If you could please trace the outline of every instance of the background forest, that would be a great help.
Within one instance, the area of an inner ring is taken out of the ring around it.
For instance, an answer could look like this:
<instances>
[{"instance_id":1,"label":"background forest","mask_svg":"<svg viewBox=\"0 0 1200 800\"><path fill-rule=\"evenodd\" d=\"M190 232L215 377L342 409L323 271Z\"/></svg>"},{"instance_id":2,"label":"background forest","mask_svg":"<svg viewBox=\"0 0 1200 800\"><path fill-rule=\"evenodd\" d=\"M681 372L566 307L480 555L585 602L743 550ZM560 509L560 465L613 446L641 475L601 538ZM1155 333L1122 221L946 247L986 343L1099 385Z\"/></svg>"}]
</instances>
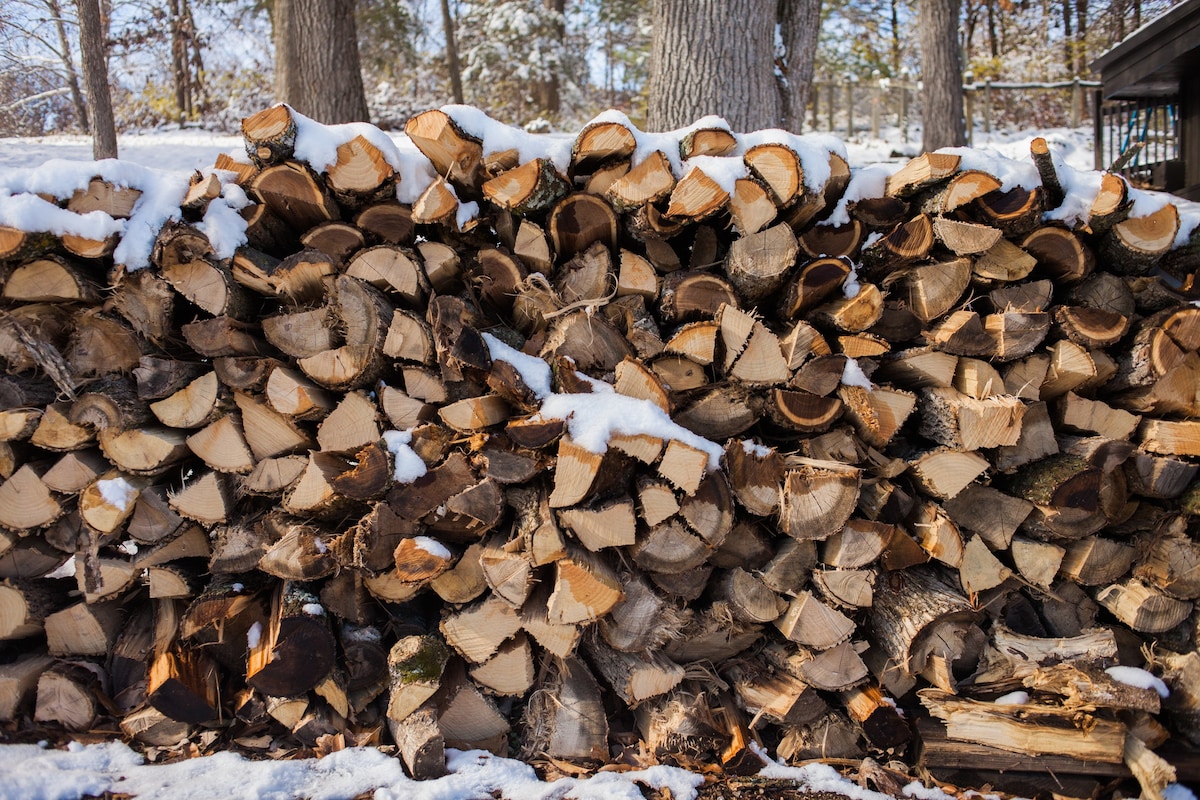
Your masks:
<instances>
[{"instance_id":1,"label":"background forest","mask_svg":"<svg viewBox=\"0 0 1200 800\"><path fill-rule=\"evenodd\" d=\"M384 128L399 127L413 112L457 101L469 103L506 122L544 130L576 128L604 108L620 108L640 123L645 120L655 33L653 0L339 0L334 4L353 11L355 39L370 121ZM101 0L100 9L117 130L181 124L234 130L242 117L276 101L276 75L290 59L307 60L305 53L283 55L273 43L290 0ZM959 0L958 42L968 82L1050 82L1090 77L1088 64L1111 45L1175 3L1170 0ZM866 129L874 114L895 125L902 104L908 118L919 120L918 0L819 0L820 30L813 66L813 84L803 121L782 120L789 127L830 129L825 105L842 91L836 128L847 137ZM87 94L81 71L77 0L6 0L0 7L0 136L87 131ZM998 126L1066 124L1069 96L1051 91L997 97L994 112ZM782 81L786 77L786 24L776 24L775 70ZM904 86L914 90L902 100L898 93Z\"/></svg>"}]
</instances>

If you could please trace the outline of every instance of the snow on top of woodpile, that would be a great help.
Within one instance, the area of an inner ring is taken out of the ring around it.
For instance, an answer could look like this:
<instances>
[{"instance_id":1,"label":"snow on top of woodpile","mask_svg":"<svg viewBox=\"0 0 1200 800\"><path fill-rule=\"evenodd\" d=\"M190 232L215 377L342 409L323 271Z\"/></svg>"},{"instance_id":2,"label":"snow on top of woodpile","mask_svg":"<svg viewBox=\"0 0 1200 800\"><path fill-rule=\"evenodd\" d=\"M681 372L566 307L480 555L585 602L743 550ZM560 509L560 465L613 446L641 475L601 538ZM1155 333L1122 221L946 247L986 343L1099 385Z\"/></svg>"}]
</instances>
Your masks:
<instances>
[{"instance_id":1,"label":"snow on top of woodpile","mask_svg":"<svg viewBox=\"0 0 1200 800\"><path fill-rule=\"evenodd\" d=\"M55 159L35 168L11 170L0 177L0 225L31 232L47 232L58 236L73 235L101 241L116 234L122 238L113 255L116 262L133 270L149 266L150 254L159 231L167 222L181 218L180 206L188 188L188 174L162 170L113 159L86 162ZM141 192L128 220L115 219L101 210L77 215L44 198L48 196L60 201L68 200L76 191L86 190L91 180L97 177L116 186L135 189Z\"/></svg>"},{"instance_id":2,"label":"snow on top of woodpile","mask_svg":"<svg viewBox=\"0 0 1200 800\"><path fill-rule=\"evenodd\" d=\"M181 205L189 187L190 174L114 160L92 161L51 160L38 167L12 170L0 177L0 226L31 232L100 240L119 237L113 259L131 271L147 266L158 231L169 221L182 219ZM751 147L779 143L799 156L805 189L819 193L831 177L831 156L846 158L846 146L834 136L823 134L798 135L777 129L734 134L724 119L708 115L681 129L665 132L643 132L621 111L610 110L597 115L585 127L608 122L628 128L636 144L631 160L634 165L658 151L664 155L677 179L698 169L730 194L737 180L750 174L743 157ZM397 174L395 197L402 203L414 203L438 175L429 160L406 136L391 136L367 122L325 126L289 108L296 127L294 157L321 173L336 163L338 148L360 136L374 146ZM464 132L480 141L485 155L513 151L522 163L537 158L549 159L562 173L569 170L575 135L536 134L499 122L471 106L449 105L441 108ZM209 203L198 229L208 237L218 258L230 258L246 241L246 223L241 213L254 202L230 172L208 168L202 176L216 175L221 185L220 194ZM1055 168L1066 195L1062 204L1046 212L1045 219L1073 226L1084 224L1098 194L1103 172L1075 170L1052 153ZM1032 162L974 148L948 148L938 152L960 155L962 170L983 170L997 177L1003 189L1039 187L1038 172ZM77 214L63 207L75 192L86 190L93 178L141 192L127 220L99 211ZM829 216L818 224L839 225L849 223L848 204L885 194L888 177L901 167L897 164L878 164L852 170L847 187ZM1174 246L1184 247L1200 225L1200 205L1164 193L1130 189L1131 217L1147 216L1171 202L1178 209L1180 222ZM703 130L728 132L737 144L727 156L702 155L682 160L679 143L688 136ZM473 201L461 203L456 220L461 230L481 212ZM231 154L235 162L246 163L245 153Z\"/></svg>"},{"instance_id":3,"label":"snow on top of woodpile","mask_svg":"<svg viewBox=\"0 0 1200 800\"><path fill-rule=\"evenodd\" d=\"M719 469L723 447L677 424L666 412L650 401L618 394L606 383L592 380L593 393L556 394L552 391L549 365L542 359L522 353L489 334L484 333L492 360L505 361L514 367L542 404L535 416L545 419L563 420L571 439L582 448L594 453L604 453L613 435L648 435L664 440L676 440L708 454L708 471Z\"/></svg>"},{"instance_id":4,"label":"snow on top of woodpile","mask_svg":"<svg viewBox=\"0 0 1200 800\"><path fill-rule=\"evenodd\" d=\"M413 204L438 174L429 160L407 139L397 141L375 126L367 123L352 123L324 125L288 107L296 126L295 157L319 172L324 172L337 162L337 148L361 136L380 151L386 161L399 175L397 197L400 202Z\"/></svg>"},{"instance_id":5,"label":"snow on top of woodpile","mask_svg":"<svg viewBox=\"0 0 1200 800\"><path fill-rule=\"evenodd\" d=\"M493 119L485 113L471 106L461 105L448 105L441 108L462 130L482 143L485 157L511 150L516 151L521 164L539 157L548 159L561 171L566 172L570 165L571 149L574 137L560 134L535 134Z\"/></svg>"}]
</instances>

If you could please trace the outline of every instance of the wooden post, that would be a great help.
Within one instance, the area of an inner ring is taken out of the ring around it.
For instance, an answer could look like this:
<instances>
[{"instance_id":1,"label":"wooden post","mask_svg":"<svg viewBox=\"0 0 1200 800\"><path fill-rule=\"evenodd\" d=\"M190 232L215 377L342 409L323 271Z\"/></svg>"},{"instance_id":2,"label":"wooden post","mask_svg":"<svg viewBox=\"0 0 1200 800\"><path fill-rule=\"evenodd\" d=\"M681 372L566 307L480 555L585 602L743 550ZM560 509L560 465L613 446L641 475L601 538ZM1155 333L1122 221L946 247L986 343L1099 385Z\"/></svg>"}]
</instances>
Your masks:
<instances>
[{"instance_id":1,"label":"wooden post","mask_svg":"<svg viewBox=\"0 0 1200 800\"><path fill-rule=\"evenodd\" d=\"M847 114L847 127L846 140L852 139L854 128L854 76L848 73L845 77L845 87Z\"/></svg>"},{"instance_id":2,"label":"wooden post","mask_svg":"<svg viewBox=\"0 0 1200 800\"><path fill-rule=\"evenodd\" d=\"M964 97L964 110L967 145L973 147L974 103L974 75L971 71L964 74L964 83L963 87Z\"/></svg>"},{"instance_id":3,"label":"wooden post","mask_svg":"<svg viewBox=\"0 0 1200 800\"><path fill-rule=\"evenodd\" d=\"M1103 91L1096 89L1093 95L1094 154L1094 170L1104 170L1104 143L1105 129L1102 109L1103 99Z\"/></svg>"},{"instance_id":4,"label":"wooden post","mask_svg":"<svg viewBox=\"0 0 1200 800\"><path fill-rule=\"evenodd\" d=\"M1071 128L1078 128L1080 124L1082 97L1082 88L1080 84L1080 80L1077 75L1072 82L1071 107Z\"/></svg>"},{"instance_id":5,"label":"wooden post","mask_svg":"<svg viewBox=\"0 0 1200 800\"><path fill-rule=\"evenodd\" d=\"M874 70L872 74L871 124L871 132L872 138L877 139L880 137L880 120L882 96L880 83L881 79L879 70Z\"/></svg>"},{"instance_id":6,"label":"wooden post","mask_svg":"<svg viewBox=\"0 0 1200 800\"><path fill-rule=\"evenodd\" d=\"M828 84L828 99L827 103L828 119L828 131L831 133L836 133L836 128L835 124L836 116L836 106L837 84L831 80Z\"/></svg>"},{"instance_id":7,"label":"wooden post","mask_svg":"<svg viewBox=\"0 0 1200 800\"><path fill-rule=\"evenodd\" d=\"M992 94L991 77L985 78L984 89L984 110L983 114L984 128L984 133L991 134L991 128Z\"/></svg>"}]
</instances>

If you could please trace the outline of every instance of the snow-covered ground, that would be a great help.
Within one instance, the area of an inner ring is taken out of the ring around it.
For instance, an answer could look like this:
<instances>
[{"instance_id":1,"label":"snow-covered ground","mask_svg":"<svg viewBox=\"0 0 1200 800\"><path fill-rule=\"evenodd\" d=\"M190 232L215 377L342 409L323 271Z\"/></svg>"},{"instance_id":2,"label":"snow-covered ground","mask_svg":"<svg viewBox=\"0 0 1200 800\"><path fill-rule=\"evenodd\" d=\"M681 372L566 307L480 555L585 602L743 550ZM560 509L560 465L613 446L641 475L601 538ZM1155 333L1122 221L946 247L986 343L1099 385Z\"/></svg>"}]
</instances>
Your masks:
<instances>
[{"instance_id":1,"label":"snow-covered ground","mask_svg":"<svg viewBox=\"0 0 1200 800\"><path fill-rule=\"evenodd\" d=\"M679 768L663 766L624 771L602 771L585 778L562 778L550 782L539 780L532 767L515 760L496 757L483 751L448 751L449 774L436 780L417 782L405 777L399 760L372 748L349 748L320 758L252 761L228 752L160 765L147 765L142 757L120 742L87 745L73 743L66 751L31 745L0 746L0 800L75 800L108 792L145 799L201 800L346 800L373 792L374 800L557 800L562 797L583 800L644 800L639 785L659 790L667 789L674 800L694 800L705 777ZM788 780L814 791L836 792L854 800L889 800L888 796L859 787L823 763L790 768L768 760L761 777ZM915 800L953 800L949 795L915 782L904 788L904 795Z\"/></svg>"},{"instance_id":2,"label":"snow-covered ground","mask_svg":"<svg viewBox=\"0 0 1200 800\"><path fill-rule=\"evenodd\" d=\"M212 166L218 153L243 151L241 136L195 129L168 129L125 134L119 137L118 146L120 159L160 169L190 171ZM1028 159L1030 142L1035 136L1043 136L1069 165L1080 170L1093 169L1092 130L1088 127L1076 129L1050 129L1038 131L975 133L974 147L995 151L1011 158ZM52 135L54 136L0 138L0 168L32 167L54 158L88 161L92 159L91 138L80 135ZM920 131L911 128L907 144L898 128L882 129L880 139L858 137L846 143L851 166L858 167L885 161L902 161L920 152ZM391 133L393 139L404 138L398 133Z\"/></svg>"}]
</instances>

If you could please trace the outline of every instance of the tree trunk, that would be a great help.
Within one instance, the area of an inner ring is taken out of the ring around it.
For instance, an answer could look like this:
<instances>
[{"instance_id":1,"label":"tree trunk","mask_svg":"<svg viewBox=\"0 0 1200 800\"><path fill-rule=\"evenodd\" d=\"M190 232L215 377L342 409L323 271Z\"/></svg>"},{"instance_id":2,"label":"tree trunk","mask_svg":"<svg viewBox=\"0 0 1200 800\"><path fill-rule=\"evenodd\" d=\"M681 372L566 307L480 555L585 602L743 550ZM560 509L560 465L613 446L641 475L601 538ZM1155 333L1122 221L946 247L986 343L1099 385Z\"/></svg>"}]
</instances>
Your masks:
<instances>
[{"instance_id":1,"label":"tree trunk","mask_svg":"<svg viewBox=\"0 0 1200 800\"><path fill-rule=\"evenodd\" d=\"M778 126L778 94L773 72L774 3L769 0L655 0L653 11L653 31L648 126L652 131L680 128L709 113L724 117L734 130L751 130ZM741 24L731 25L729 20L738 20Z\"/></svg>"},{"instance_id":2,"label":"tree trunk","mask_svg":"<svg viewBox=\"0 0 1200 800\"><path fill-rule=\"evenodd\" d=\"M47 0L47 6L54 20L61 50L61 56L71 94L73 105L80 125L84 133L90 133L90 127L88 117L88 109L81 90L72 52L70 41L67 35L65 22L63 18L61 6L57 0Z\"/></svg>"},{"instance_id":3,"label":"tree trunk","mask_svg":"<svg viewBox=\"0 0 1200 800\"><path fill-rule=\"evenodd\" d=\"M927 153L946 146L963 146L966 140L963 116L962 71L957 32L961 0L920 0L918 5L923 88L922 97L924 116L923 148Z\"/></svg>"},{"instance_id":4,"label":"tree trunk","mask_svg":"<svg viewBox=\"0 0 1200 800\"><path fill-rule=\"evenodd\" d=\"M117 141L109 86L104 32L98 0L77 0L80 23L80 39L84 77L87 88L93 135L93 155L96 160L117 157Z\"/></svg>"},{"instance_id":5,"label":"tree trunk","mask_svg":"<svg viewBox=\"0 0 1200 800\"><path fill-rule=\"evenodd\" d=\"M276 0L273 21L276 56L275 93L277 101L286 103L302 113L326 124L368 120L369 116L360 72L354 12L354 0Z\"/></svg>"},{"instance_id":6,"label":"tree trunk","mask_svg":"<svg viewBox=\"0 0 1200 800\"><path fill-rule=\"evenodd\" d=\"M465 103L461 78L461 72L455 35L454 22L451 13L449 0L441 0L441 7L444 35L446 43L446 59L454 102L458 104Z\"/></svg>"},{"instance_id":7,"label":"tree trunk","mask_svg":"<svg viewBox=\"0 0 1200 800\"><path fill-rule=\"evenodd\" d=\"M563 67L563 63L555 63L553 72L539 82L538 88L540 111L553 117L557 117L561 111L560 78ZM549 11L553 11L557 16L554 25L556 42L561 48L565 35L565 0L544 0L544 7Z\"/></svg>"},{"instance_id":8,"label":"tree trunk","mask_svg":"<svg viewBox=\"0 0 1200 800\"><path fill-rule=\"evenodd\" d=\"M814 71L814 62L820 25L821 0L780 0L778 12L784 49L783 74L780 88L781 94L782 127L797 133L802 133Z\"/></svg>"}]
</instances>

